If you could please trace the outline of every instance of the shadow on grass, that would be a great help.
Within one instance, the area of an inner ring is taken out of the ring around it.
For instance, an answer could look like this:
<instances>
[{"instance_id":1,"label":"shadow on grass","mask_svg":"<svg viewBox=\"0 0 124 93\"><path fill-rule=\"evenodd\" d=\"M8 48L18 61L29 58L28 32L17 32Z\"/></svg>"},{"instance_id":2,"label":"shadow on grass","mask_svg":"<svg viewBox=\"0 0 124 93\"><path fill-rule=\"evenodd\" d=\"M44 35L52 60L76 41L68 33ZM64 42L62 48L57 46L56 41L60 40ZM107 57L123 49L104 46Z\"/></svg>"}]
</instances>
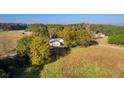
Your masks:
<instances>
[{"instance_id":1,"label":"shadow on grass","mask_svg":"<svg viewBox=\"0 0 124 93\"><path fill-rule=\"evenodd\" d=\"M38 65L40 66L29 66L21 68L16 71L15 78L39 78L42 70L43 69L43 65Z\"/></svg>"},{"instance_id":2,"label":"shadow on grass","mask_svg":"<svg viewBox=\"0 0 124 93\"><path fill-rule=\"evenodd\" d=\"M55 47L51 49L51 59L50 63L53 62L54 62L60 58L61 57L63 57L69 54L70 54L71 49L67 47Z\"/></svg>"},{"instance_id":3,"label":"shadow on grass","mask_svg":"<svg viewBox=\"0 0 124 93\"><path fill-rule=\"evenodd\" d=\"M19 69L24 67L29 64L29 60L28 62L29 59L24 56L14 55L9 56L0 58L0 70L2 70L1 74L0 72L0 77L1 77L5 78L3 77L7 78L7 77L11 78L15 77L16 73L18 70Z\"/></svg>"},{"instance_id":4,"label":"shadow on grass","mask_svg":"<svg viewBox=\"0 0 124 93\"><path fill-rule=\"evenodd\" d=\"M14 55L14 56L2 58L0 58L0 70L3 70L1 71L0 72L0 77L7 78L39 78L42 70L44 66L44 65L35 66L31 66L29 60L30 59L26 56L24 56ZM62 57L70 53L70 48L64 47L55 47L51 49L51 54L50 59L51 59L49 63L46 64L48 64L54 62L61 57Z\"/></svg>"}]
</instances>

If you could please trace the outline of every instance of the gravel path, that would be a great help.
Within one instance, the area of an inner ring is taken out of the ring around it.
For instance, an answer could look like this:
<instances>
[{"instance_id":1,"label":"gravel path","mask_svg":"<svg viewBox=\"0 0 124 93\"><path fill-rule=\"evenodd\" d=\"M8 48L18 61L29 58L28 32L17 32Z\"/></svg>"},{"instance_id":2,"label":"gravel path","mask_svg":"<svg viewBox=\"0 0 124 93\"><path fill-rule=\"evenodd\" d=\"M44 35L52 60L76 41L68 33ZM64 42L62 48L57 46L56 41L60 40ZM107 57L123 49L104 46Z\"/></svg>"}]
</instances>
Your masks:
<instances>
[{"instance_id":1,"label":"gravel path","mask_svg":"<svg viewBox=\"0 0 124 93\"><path fill-rule=\"evenodd\" d=\"M115 49L122 50L124 51L124 48L115 46L109 45L104 45L100 44L99 46L111 48Z\"/></svg>"}]
</instances>

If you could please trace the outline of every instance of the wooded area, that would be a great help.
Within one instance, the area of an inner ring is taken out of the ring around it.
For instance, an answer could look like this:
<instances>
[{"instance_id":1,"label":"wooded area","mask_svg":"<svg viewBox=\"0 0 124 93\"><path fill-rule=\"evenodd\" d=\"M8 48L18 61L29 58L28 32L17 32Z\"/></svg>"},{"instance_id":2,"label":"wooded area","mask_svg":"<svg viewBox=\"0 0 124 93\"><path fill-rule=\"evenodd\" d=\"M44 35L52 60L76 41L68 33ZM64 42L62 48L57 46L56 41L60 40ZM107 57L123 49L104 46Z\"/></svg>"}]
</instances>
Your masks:
<instances>
[{"instance_id":1,"label":"wooded area","mask_svg":"<svg viewBox=\"0 0 124 93\"><path fill-rule=\"evenodd\" d=\"M73 30L78 30L76 31L80 30L84 29L82 30L87 30L96 32L98 31L104 33L106 35L111 35L124 34L124 26L117 26L111 25L95 24L88 24L84 23L78 24L70 24L66 25L56 24L45 24L47 25L41 24L29 24L13 23L0 23L0 31L4 31L17 30L23 30L30 31L32 27L37 26L45 26L48 31L52 34L56 33L55 32L61 31L65 28L63 27L71 26Z\"/></svg>"}]
</instances>

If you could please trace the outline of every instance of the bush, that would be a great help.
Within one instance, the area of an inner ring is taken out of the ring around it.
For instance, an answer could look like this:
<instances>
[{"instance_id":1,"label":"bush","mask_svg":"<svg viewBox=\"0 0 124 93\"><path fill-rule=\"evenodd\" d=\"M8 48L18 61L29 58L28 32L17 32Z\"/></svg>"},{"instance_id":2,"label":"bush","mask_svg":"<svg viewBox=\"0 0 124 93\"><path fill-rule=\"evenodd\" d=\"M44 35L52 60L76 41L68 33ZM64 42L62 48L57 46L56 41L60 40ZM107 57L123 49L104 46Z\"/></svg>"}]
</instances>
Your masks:
<instances>
[{"instance_id":1,"label":"bush","mask_svg":"<svg viewBox=\"0 0 124 93\"><path fill-rule=\"evenodd\" d=\"M39 37L35 37L32 42L30 46L30 56L32 65L43 65L49 61L50 51L50 47L48 41L46 41L46 39Z\"/></svg>"},{"instance_id":2,"label":"bush","mask_svg":"<svg viewBox=\"0 0 124 93\"><path fill-rule=\"evenodd\" d=\"M17 50L17 54L22 55L29 55L30 51L30 45L32 41L33 37L31 36L27 36L25 37L24 37L21 39L17 41L17 45L16 50Z\"/></svg>"},{"instance_id":3,"label":"bush","mask_svg":"<svg viewBox=\"0 0 124 93\"><path fill-rule=\"evenodd\" d=\"M111 44L124 45L124 35L115 35L113 36L109 36L108 39L108 43Z\"/></svg>"}]
</instances>

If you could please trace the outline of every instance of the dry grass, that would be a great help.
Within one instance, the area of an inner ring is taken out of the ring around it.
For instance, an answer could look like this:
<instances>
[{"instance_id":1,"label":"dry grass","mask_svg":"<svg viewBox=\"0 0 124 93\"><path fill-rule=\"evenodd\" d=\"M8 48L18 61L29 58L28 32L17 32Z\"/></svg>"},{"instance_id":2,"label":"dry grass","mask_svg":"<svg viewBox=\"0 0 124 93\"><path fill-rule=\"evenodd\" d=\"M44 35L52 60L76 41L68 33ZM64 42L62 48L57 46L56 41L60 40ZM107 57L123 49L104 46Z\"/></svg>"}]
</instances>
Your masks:
<instances>
[{"instance_id":1,"label":"dry grass","mask_svg":"<svg viewBox=\"0 0 124 93\"><path fill-rule=\"evenodd\" d=\"M21 34L24 32L18 31L20 32L13 31L10 31L6 32L0 32L0 55L4 55L8 54L13 53L15 52L16 44L17 40L23 37L25 35Z\"/></svg>"},{"instance_id":2,"label":"dry grass","mask_svg":"<svg viewBox=\"0 0 124 93\"><path fill-rule=\"evenodd\" d=\"M97 39L97 40L99 44L104 45L108 45L120 47L124 48L124 45L120 45L112 44L108 44L108 36L103 37L105 38Z\"/></svg>"},{"instance_id":3,"label":"dry grass","mask_svg":"<svg viewBox=\"0 0 124 93\"><path fill-rule=\"evenodd\" d=\"M63 58L59 59L57 62L46 65L44 69L41 73L41 77L124 77L124 51L117 50L115 49L105 48L97 46L93 46L95 47L82 48L78 47L77 48L73 48L71 54L68 55Z\"/></svg>"},{"instance_id":4,"label":"dry grass","mask_svg":"<svg viewBox=\"0 0 124 93\"><path fill-rule=\"evenodd\" d=\"M97 39L97 40L99 43L100 44L108 45L108 37L106 36L103 38Z\"/></svg>"}]
</instances>

